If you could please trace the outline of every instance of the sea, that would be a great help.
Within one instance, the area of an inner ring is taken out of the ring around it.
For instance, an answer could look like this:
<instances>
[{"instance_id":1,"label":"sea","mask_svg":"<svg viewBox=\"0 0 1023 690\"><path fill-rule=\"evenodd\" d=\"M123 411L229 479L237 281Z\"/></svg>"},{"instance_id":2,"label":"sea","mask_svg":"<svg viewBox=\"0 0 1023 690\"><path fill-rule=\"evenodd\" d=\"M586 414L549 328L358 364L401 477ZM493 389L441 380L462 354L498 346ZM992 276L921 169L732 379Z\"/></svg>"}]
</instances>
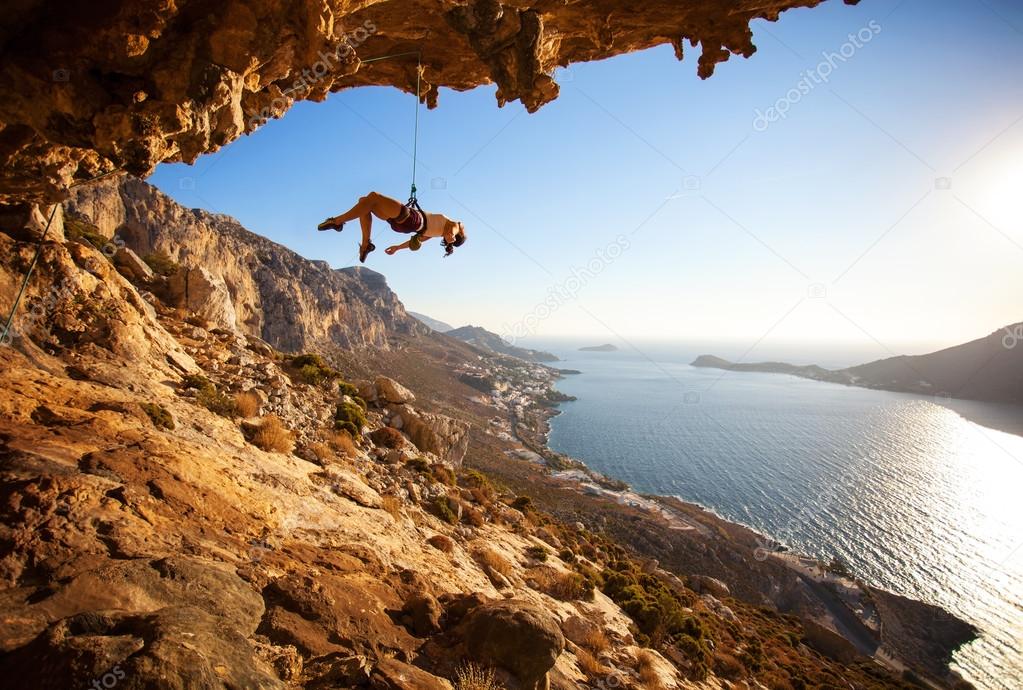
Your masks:
<instances>
[{"instance_id":1,"label":"sea","mask_svg":"<svg viewBox=\"0 0 1023 690\"><path fill-rule=\"evenodd\" d=\"M730 372L689 366L697 354L731 354L708 344L620 345L616 352L581 352L573 342L527 343L554 352L563 360L554 366L582 372L565 377L557 387L578 400L561 405L561 414L552 420L550 447L579 459L597 471L626 481L640 492L676 496L752 528L798 552L828 560L838 556L862 581L945 608L978 628L981 636L955 653L953 668L979 688L1007 690L1023 688L1023 435L1023 407L861 389L778 374Z\"/></svg>"}]
</instances>

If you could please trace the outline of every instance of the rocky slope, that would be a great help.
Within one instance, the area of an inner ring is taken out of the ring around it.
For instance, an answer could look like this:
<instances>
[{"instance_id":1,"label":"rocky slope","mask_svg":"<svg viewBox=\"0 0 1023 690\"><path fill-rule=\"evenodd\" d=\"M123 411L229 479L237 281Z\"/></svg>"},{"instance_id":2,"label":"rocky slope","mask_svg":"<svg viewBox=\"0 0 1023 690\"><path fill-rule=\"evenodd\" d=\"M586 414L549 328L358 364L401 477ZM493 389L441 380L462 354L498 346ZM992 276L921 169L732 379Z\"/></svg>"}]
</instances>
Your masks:
<instances>
[{"instance_id":1,"label":"rocky slope","mask_svg":"<svg viewBox=\"0 0 1023 690\"><path fill-rule=\"evenodd\" d=\"M0 85L6 97L0 103L0 202L58 197L71 181L117 167L144 176L160 161L192 161L284 113L296 100L322 101L330 92L365 85L391 85L414 94L417 70L415 56L370 63L367 58L414 51L422 52L423 101L435 106L440 86L463 90L495 82L499 104L518 99L531 111L557 97L554 68L670 43L681 60L684 42L702 46L697 71L704 78L733 53L749 57L755 50L749 25L754 18L776 20L784 9L817 6L822 0L645 0L625 6L614 0L517 0L369 0L233 1L213 5L195 0L114 0L96 5L67 1L19 0L0 7Z\"/></svg>"},{"instance_id":2,"label":"rocky slope","mask_svg":"<svg viewBox=\"0 0 1023 690\"><path fill-rule=\"evenodd\" d=\"M674 544L653 518L617 504L590 504L588 496L537 473L528 482L531 493L557 495L566 520L555 519L523 495L471 469L503 456L502 468L531 467L506 457L516 447L487 431L489 410L456 376L455 362L478 360L479 352L442 335L394 332L403 350L333 348L325 354L358 375L344 379L320 357L281 354L256 335L218 325L177 303L176 276L149 275L130 255L84 225L85 195L70 204L64 229L77 241L55 234L45 244L12 342L0 354L0 563L0 687L59 688L115 684L119 688L352 688L480 690L458 674L492 672L505 689L800 687L910 687L865 658L819 652L829 646L797 619L776 613L769 598L740 597L694 570L679 576L636 554L647 543L703 557L688 561L708 573L727 554L730 573L772 574L767 590L787 580L739 556L752 551L738 541L729 549L692 535ZM0 239L0 296L12 296L34 249L33 230L4 224ZM155 208L186 228L160 227L197 241L190 256L223 251L176 210ZM93 219L106 228L99 209L118 209L117 196L94 194ZM231 231L214 236L240 252L245 235ZM615 541L618 523L643 537ZM406 370L401 383L378 375Z\"/></svg>"},{"instance_id":3,"label":"rocky slope","mask_svg":"<svg viewBox=\"0 0 1023 690\"><path fill-rule=\"evenodd\" d=\"M139 256L162 255L190 270L174 277L171 300L217 326L262 338L275 347L289 352L333 346L387 348L395 337L427 332L425 327L407 313L382 276L362 267L333 270L324 262L306 260L289 249L248 231L231 217L182 207L148 184L130 176L121 175L74 189L66 206L66 216L93 230L109 242L108 254L126 247Z\"/></svg>"}]
</instances>

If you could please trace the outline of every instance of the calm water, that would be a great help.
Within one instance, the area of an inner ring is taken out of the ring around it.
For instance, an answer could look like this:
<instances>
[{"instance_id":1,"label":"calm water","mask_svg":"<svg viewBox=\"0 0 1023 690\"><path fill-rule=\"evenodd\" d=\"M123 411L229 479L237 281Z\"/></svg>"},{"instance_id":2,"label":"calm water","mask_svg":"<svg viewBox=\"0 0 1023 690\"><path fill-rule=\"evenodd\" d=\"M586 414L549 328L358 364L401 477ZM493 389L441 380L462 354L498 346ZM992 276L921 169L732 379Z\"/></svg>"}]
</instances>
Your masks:
<instances>
[{"instance_id":1,"label":"calm water","mask_svg":"<svg viewBox=\"0 0 1023 690\"><path fill-rule=\"evenodd\" d=\"M687 366L695 352L654 357L655 362L630 352L582 353L551 348L566 360L557 366L584 371L563 380L558 388L577 397L553 423L551 447L579 458L597 470L625 480L641 491L679 496L767 534L801 552L825 558L838 554L866 582L944 607L980 628L983 636L957 653L954 666L979 688L1023 688L1023 438L970 423L949 408L926 398L819 383L782 375L724 372ZM980 416L1023 418L1023 408L969 403Z\"/></svg>"}]
</instances>

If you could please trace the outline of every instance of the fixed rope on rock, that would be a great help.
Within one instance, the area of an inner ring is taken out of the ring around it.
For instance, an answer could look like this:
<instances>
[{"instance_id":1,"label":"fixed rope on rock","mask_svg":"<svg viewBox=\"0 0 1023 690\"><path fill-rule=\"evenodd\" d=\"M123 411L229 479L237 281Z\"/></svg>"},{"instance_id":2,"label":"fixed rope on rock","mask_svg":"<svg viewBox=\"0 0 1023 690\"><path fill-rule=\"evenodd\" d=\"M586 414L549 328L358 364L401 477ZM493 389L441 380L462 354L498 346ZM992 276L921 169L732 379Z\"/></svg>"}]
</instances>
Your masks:
<instances>
[{"instance_id":1,"label":"fixed rope on rock","mask_svg":"<svg viewBox=\"0 0 1023 690\"><path fill-rule=\"evenodd\" d=\"M0 345L8 345L11 339L10 330L22 298L41 254L42 248L47 236L59 204L54 204L42 234L37 244L36 249L4 325L3 332L0 336ZM66 188L69 189L101 179L121 171L122 167L112 170L73 184Z\"/></svg>"}]
</instances>

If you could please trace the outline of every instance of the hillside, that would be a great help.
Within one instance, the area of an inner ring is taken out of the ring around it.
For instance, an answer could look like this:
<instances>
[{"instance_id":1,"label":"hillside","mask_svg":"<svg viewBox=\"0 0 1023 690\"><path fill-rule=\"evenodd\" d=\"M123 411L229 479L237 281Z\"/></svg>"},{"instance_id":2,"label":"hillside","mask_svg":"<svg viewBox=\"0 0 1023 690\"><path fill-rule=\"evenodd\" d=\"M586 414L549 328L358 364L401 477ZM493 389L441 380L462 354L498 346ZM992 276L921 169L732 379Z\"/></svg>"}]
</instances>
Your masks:
<instances>
[{"instance_id":1,"label":"hillside","mask_svg":"<svg viewBox=\"0 0 1023 690\"><path fill-rule=\"evenodd\" d=\"M692 362L692 366L751 372L782 373L818 380L893 391L1013 404L1023 404L1023 322L1001 328L986 336L961 345L918 356L897 356L839 370L828 370L815 365L802 366L774 362L752 363L735 363L710 355L702 355Z\"/></svg>"},{"instance_id":2,"label":"hillside","mask_svg":"<svg viewBox=\"0 0 1023 690\"><path fill-rule=\"evenodd\" d=\"M455 329L451 325L433 318L426 315L410 311L409 314L420 321L433 330L440 333L445 333Z\"/></svg>"},{"instance_id":3,"label":"hillside","mask_svg":"<svg viewBox=\"0 0 1023 690\"><path fill-rule=\"evenodd\" d=\"M498 335L481 327L469 325L447 331L446 335L471 344L486 351L512 356L528 361L539 362L549 362L558 361L558 357L552 353L524 348L510 344Z\"/></svg>"},{"instance_id":4,"label":"hillside","mask_svg":"<svg viewBox=\"0 0 1023 690\"><path fill-rule=\"evenodd\" d=\"M99 187L68 202L67 219L45 243L10 345L0 350L0 514L0 687L62 688L114 683L118 688L452 690L468 667L494 675L501 688L579 690L604 684L627 688L818 687L840 684L872 689L913 687L869 657L871 644L940 683L955 682L944 667L949 651L972 636L971 628L939 609L852 585L859 607L878 610L882 627L865 629L869 648L859 651L830 627L822 599L775 553L758 558L759 536L682 503L644 499L586 473L583 482L551 474L572 464L537 445L556 372L415 327L379 273L319 267L221 218L182 209L136 180ZM38 224L0 232L0 295L9 302L37 244ZM270 294L295 312L293 334L279 333L252 300ZM140 249L173 250L179 266L153 261L157 274L105 232L121 233ZM257 267L248 278L239 266L264 251L287 291ZM469 373L503 384L499 395L485 395L462 380ZM264 337L321 346L304 350L270 346ZM522 460L526 436L539 452ZM127 198L136 209L114 223ZM156 220L146 219L139 198L151 204ZM336 287L339 307L320 297ZM316 315L336 318L326 330Z\"/></svg>"}]
</instances>

